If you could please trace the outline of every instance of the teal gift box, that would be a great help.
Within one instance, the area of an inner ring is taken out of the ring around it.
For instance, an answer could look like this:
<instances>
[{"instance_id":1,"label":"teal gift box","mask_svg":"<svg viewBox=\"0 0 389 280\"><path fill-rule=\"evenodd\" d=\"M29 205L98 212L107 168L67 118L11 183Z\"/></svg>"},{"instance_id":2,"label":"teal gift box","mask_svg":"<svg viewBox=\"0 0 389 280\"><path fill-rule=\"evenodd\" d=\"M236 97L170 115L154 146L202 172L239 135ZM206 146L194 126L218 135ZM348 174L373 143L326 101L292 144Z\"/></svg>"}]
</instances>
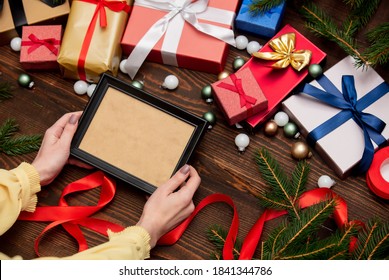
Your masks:
<instances>
[{"instance_id":1,"label":"teal gift box","mask_svg":"<svg viewBox=\"0 0 389 280\"><path fill-rule=\"evenodd\" d=\"M243 0L243 1L238 14L235 20L235 27L237 30L251 34L269 38L274 36L278 31L281 25L282 20L286 5L285 1L281 4L271 9L264 14L259 14L261 13L253 14L248 7L252 4L253 0Z\"/></svg>"}]
</instances>

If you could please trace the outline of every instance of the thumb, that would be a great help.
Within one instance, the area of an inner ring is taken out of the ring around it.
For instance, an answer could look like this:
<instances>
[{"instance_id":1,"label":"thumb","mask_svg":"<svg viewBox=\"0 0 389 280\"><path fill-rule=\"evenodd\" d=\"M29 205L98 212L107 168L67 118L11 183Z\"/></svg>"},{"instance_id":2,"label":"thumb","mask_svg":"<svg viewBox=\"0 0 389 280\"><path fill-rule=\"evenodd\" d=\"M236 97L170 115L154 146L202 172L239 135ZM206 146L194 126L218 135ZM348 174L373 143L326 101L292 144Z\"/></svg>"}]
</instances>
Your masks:
<instances>
[{"instance_id":1,"label":"thumb","mask_svg":"<svg viewBox=\"0 0 389 280\"><path fill-rule=\"evenodd\" d=\"M76 114L72 114L65 126L61 136L60 138L66 145L70 147L70 144L77 129L78 125L78 121L80 116Z\"/></svg>"}]
</instances>

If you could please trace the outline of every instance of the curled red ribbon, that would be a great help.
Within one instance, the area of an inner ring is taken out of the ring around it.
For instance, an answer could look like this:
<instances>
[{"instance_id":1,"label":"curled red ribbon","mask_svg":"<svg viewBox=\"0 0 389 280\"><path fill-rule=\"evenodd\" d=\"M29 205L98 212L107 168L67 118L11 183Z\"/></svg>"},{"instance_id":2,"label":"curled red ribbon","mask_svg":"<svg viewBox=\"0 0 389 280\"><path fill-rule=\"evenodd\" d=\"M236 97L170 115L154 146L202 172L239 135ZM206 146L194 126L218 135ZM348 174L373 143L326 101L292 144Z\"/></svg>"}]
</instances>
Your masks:
<instances>
[{"instance_id":1,"label":"curled red ribbon","mask_svg":"<svg viewBox=\"0 0 389 280\"><path fill-rule=\"evenodd\" d=\"M228 77L230 77L233 83L234 84L230 84L223 82L220 83L216 86L226 89L235 93L239 94L241 108L245 106L249 109L250 107L256 103L257 99L246 94L243 88L242 81L242 79L238 78L237 78L235 74L232 74Z\"/></svg>"},{"instance_id":2,"label":"curled red ribbon","mask_svg":"<svg viewBox=\"0 0 389 280\"><path fill-rule=\"evenodd\" d=\"M110 222L94 218L90 218L90 216L105 207L113 198L115 194L116 186L115 182L109 178L102 172L98 171L66 186L61 195L58 206L47 206L37 207L35 212L22 212L17 219L21 220L51 222L40 234L35 241L35 252L39 257L39 244L40 240L47 231L59 225L61 225L69 234L75 238L79 245L79 252L88 248L86 240L79 226L83 226L107 236L107 230L109 229L115 232L122 231L124 227ZM66 196L77 192L89 190L102 186L99 199L96 205L88 206L69 206L65 199Z\"/></svg>"},{"instance_id":3,"label":"curled red ribbon","mask_svg":"<svg viewBox=\"0 0 389 280\"><path fill-rule=\"evenodd\" d=\"M80 55L78 61L78 74L81 80L86 80L85 66L87 54L89 49L98 17L100 16L100 27L104 28L108 25L107 20L105 7L115 12L119 12L123 11L129 14L131 7L124 1L117 1L95 0L77 0L80 1L85 2L96 5L95 11L93 15L92 19L88 27L86 35L81 48Z\"/></svg>"},{"instance_id":4,"label":"curled red ribbon","mask_svg":"<svg viewBox=\"0 0 389 280\"><path fill-rule=\"evenodd\" d=\"M54 55L58 55L58 48L55 46L60 44L60 40L58 40L54 38L40 39L34 34L31 34L27 37L31 40L29 41L22 41L21 46L30 46L28 49L28 54L32 53L34 51L40 47L43 46L50 50Z\"/></svg>"}]
</instances>

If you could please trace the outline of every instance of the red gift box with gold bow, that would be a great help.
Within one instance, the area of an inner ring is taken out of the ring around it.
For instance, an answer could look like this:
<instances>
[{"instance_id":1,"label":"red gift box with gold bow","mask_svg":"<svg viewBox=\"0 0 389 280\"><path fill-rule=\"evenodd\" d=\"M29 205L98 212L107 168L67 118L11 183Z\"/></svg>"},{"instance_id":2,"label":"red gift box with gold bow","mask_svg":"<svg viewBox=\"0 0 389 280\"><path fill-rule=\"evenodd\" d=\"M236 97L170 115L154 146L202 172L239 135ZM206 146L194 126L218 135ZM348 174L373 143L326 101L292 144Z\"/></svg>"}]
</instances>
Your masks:
<instances>
[{"instance_id":1,"label":"red gift box with gold bow","mask_svg":"<svg viewBox=\"0 0 389 280\"><path fill-rule=\"evenodd\" d=\"M226 78L212 84L215 99L223 112L229 125L232 125L241 121L254 114L261 112L267 108L268 102L250 69L248 67L242 71L232 74Z\"/></svg>"},{"instance_id":2,"label":"red gift box with gold bow","mask_svg":"<svg viewBox=\"0 0 389 280\"><path fill-rule=\"evenodd\" d=\"M20 63L24 69L44 70L55 69L59 69L57 61L61 41L62 29L62 25L51 25L49 26L24 26L22 32L22 39L20 55Z\"/></svg>"}]
</instances>

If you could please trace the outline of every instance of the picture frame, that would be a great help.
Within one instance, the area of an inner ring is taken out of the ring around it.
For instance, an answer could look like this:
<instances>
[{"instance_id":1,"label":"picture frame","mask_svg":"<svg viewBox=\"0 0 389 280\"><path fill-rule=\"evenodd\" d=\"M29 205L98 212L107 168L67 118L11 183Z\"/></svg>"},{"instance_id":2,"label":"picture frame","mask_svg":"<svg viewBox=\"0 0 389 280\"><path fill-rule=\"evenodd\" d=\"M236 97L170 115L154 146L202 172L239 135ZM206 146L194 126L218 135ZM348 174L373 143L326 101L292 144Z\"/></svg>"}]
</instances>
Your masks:
<instances>
[{"instance_id":1,"label":"picture frame","mask_svg":"<svg viewBox=\"0 0 389 280\"><path fill-rule=\"evenodd\" d=\"M124 82L108 74L103 74L79 121L78 127L71 144L71 155L115 177L150 194L154 192L158 186L165 182L180 168L187 163L207 128L208 124L206 120L191 113L158 97Z\"/></svg>"}]
</instances>

